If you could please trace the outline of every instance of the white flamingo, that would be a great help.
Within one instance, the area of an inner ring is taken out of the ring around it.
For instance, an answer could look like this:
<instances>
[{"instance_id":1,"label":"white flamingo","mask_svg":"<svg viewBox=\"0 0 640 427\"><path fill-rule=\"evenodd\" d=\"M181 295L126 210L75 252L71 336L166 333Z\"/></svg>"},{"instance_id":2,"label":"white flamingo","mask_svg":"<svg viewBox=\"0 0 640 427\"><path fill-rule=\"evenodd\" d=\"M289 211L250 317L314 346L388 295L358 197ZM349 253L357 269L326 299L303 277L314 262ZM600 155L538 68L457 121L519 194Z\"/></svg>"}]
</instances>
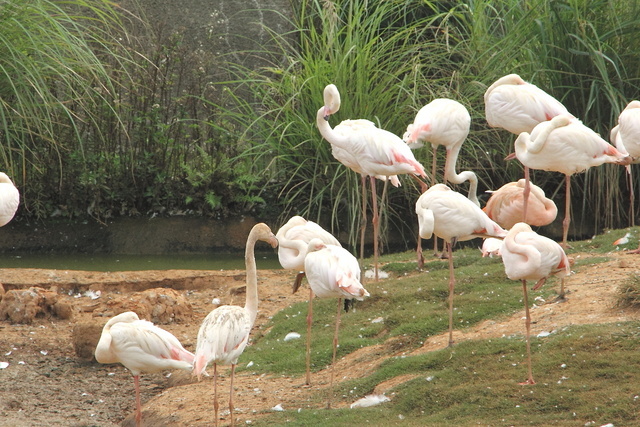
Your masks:
<instances>
[{"instance_id":1,"label":"white flamingo","mask_svg":"<svg viewBox=\"0 0 640 427\"><path fill-rule=\"evenodd\" d=\"M457 241L464 241L479 237L492 237L503 238L507 232L492 220L476 205L466 197L452 190L444 184L436 184L420 196L416 203L416 213L418 217L419 229L419 235L423 238L429 238L434 234L446 241L449 261L449 346L453 345L453 301L455 282L452 248Z\"/></svg>"},{"instance_id":2,"label":"white flamingo","mask_svg":"<svg viewBox=\"0 0 640 427\"><path fill-rule=\"evenodd\" d=\"M252 229L247 240L245 253L246 275L246 302L244 307L227 305L220 306L209 313L202 323L198 333L196 350L193 369L194 374L199 378L209 363L213 363L214 375L214 423L217 427L219 406L217 396L217 365L231 365L229 405L231 424L234 425L233 381L238 358L243 352L248 342L250 333L256 319L258 306L257 273L254 248L257 241L260 240L269 243L274 249L277 245L277 239L266 224L258 223Z\"/></svg>"},{"instance_id":3,"label":"white flamingo","mask_svg":"<svg viewBox=\"0 0 640 427\"><path fill-rule=\"evenodd\" d=\"M293 294L297 291L305 274L304 271L304 261L307 254L308 244L311 239L315 238L319 238L325 243L337 246L341 246L340 242L330 233L313 221L309 221L300 216L293 216L280 228L276 234L276 238L278 241L278 256L280 264L285 269L298 271L293 287Z\"/></svg>"},{"instance_id":4,"label":"white flamingo","mask_svg":"<svg viewBox=\"0 0 640 427\"><path fill-rule=\"evenodd\" d=\"M416 160L411 150L404 141L393 133L376 127L373 123L367 120L345 120L333 129L328 122L330 116L339 110L341 103L339 91L335 85L329 83L323 91L324 105L318 110L316 123L321 134L331 144L334 157L362 176L363 188L363 218L366 218L366 202L365 177L369 175L371 184L373 216L372 220L374 235L374 262L375 280L378 281L378 267L379 219L375 186L376 177L391 180L394 185L400 183L396 175L403 174L417 175L422 177L426 176L423 166Z\"/></svg>"},{"instance_id":5,"label":"white flamingo","mask_svg":"<svg viewBox=\"0 0 640 427\"><path fill-rule=\"evenodd\" d=\"M19 191L8 176L4 173L0 172L0 227L5 225L13 219L19 205L20 196Z\"/></svg>"},{"instance_id":6,"label":"white flamingo","mask_svg":"<svg viewBox=\"0 0 640 427\"><path fill-rule=\"evenodd\" d=\"M340 322L340 316L343 299L355 300L361 300L370 295L360 282L361 273L357 259L345 249L339 246L327 244L320 239L314 238L309 242L305 264L305 271L310 287L309 307L307 321L307 350L306 354L307 364L307 384L310 384L310 343L312 312L312 302L314 293L318 298L338 298L338 305L333 344L333 352L330 388L332 388ZM327 401L329 408L331 400Z\"/></svg>"},{"instance_id":7,"label":"white flamingo","mask_svg":"<svg viewBox=\"0 0 640 427\"><path fill-rule=\"evenodd\" d=\"M156 326L149 321L141 320L135 312L124 312L110 319L103 328L102 334L95 350L95 357L98 362L104 364L119 363L125 366L133 374L136 397L136 413L135 418L136 426L140 426L142 417L139 379L141 373L153 373L165 370L176 369L191 370L194 356L191 352L185 350L177 338L169 332Z\"/></svg>"},{"instance_id":8,"label":"white flamingo","mask_svg":"<svg viewBox=\"0 0 640 427\"><path fill-rule=\"evenodd\" d=\"M509 231L504 239L501 251L506 274L511 280L520 280L522 283L526 316L525 324L526 330L526 340L528 371L528 380L520 384L535 384L532 373L530 339L530 329L531 319L528 302L527 285L528 280L536 281L535 290L541 287L549 276L554 275L564 277L570 275L570 263L562 247L554 241L532 231L531 227L525 223L517 223Z\"/></svg>"}]
</instances>

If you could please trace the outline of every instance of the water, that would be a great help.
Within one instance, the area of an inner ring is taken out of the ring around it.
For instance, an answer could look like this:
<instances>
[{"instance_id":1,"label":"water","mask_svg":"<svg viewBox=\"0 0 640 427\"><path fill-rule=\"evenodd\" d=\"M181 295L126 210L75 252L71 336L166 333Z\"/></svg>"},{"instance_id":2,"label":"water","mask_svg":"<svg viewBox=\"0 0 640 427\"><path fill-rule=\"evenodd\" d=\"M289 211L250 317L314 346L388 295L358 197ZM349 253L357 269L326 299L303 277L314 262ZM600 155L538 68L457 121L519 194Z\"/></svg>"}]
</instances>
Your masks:
<instances>
[{"instance_id":1,"label":"water","mask_svg":"<svg viewBox=\"0 0 640 427\"><path fill-rule=\"evenodd\" d=\"M29 268L96 271L106 272L119 271L158 270L183 269L194 270L245 270L245 264L243 254L212 254L198 255L142 255L94 254L90 255L82 254L9 254L0 255L0 268ZM275 252L256 253L257 269L281 269Z\"/></svg>"}]
</instances>

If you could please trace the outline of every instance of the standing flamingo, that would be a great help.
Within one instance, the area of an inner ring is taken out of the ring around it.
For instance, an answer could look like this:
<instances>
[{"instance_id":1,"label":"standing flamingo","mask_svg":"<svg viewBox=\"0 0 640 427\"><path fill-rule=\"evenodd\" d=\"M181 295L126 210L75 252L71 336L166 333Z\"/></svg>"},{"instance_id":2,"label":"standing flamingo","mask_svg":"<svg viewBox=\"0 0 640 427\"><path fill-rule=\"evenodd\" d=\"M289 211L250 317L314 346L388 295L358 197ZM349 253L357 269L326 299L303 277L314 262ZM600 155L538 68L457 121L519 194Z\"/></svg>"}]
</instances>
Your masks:
<instances>
[{"instance_id":1,"label":"standing flamingo","mask_svg":"<svg viewBox=\"0 0 640 427\"><path fill-rule=\"evenodd\" d=\"M486 120L490 126L504 129L517 136L524 132L531 133L536 125L542 122L547 121L560 114L569 114L565 106L559 101L538 87L525 81L518 74L509 74L495 81L486 91L484 95L485 111ZM524 194L523 216L521 220L526 222L525 216L527 215L529 192L529 168L524 164L525 185Z\"/></svg>"},{"instance_id":2,"label":"standing flamingo","mask_svg":"<svg viewBox=\"0 0 640 427\"><path fill-rule=\"evenodd\" d=\"M640 101L634 100L629 103L619 116L617 125L611 130L610 139L615 145L618 150L624 154L629 154L633 159L632 163L640 163ZM630 191L630 206L629 213L631 226L635 226L634 203L635 199L631 169L630 164L627 168L628 183ZM628 253L640 253L640 245L637 250Z\"/></svg>"},{"instance_id":3,"label":"standing flamingo","mask_svg":"<svg viewBox=\"0 0 640 427\"><path fill-rule=\"evenodd\" d=\"M535 127L531 134L524 132L515 140L515 155L522 164L529 168L560 172L565 174L566 189L565 216L563 222L563 247L567 248L567 239L570 220L570 175L584 171L591 167L609 163L628 165L631 161L630 157L621 153L592 130L570 115L562 114L548 121L541 123ZM562 289L560 297L565 295Z\"/></svg>"},{"instance_id":4,"label":"standing flamingo","mask_svg":"<svg viewBox=\"0 0 640 427\"><path fill-rule=\"evenodd\" d=\"M293 294L297 291L305 274L304 271L304 262L307 252L309 241L313 238L319 238L325 243L337 246L341 246L338 240L330 233L325 230L319 225L312 221L308 221L300 216L293 216L287 223L280 228L276 234L276 238L278 241L278 257L281 265L284 269L299 270L293 286Z\"/></svg>"},{"instance_id":5,"label":"standing flamingo","mask_svg":"<svg viewBox=\"0 0 640 427\"><path fill-rule=\"evenodd\" d=\"M20 197L18 189L14 185L10 178L4 173L0 172L0 227L5 225L12 220L18 208Z\"/></svg>"},{"instance_id":6,"label":"standing flamingo","mask_svg":"<svg viewBox=\"0 0 640 427\"><path fill-rule=\"evenodd\" d=\"M525 222L534 226L542 226L547 225L553 222L557 215L557 206L553 201L545 196L545 192L539 187L530 183L530 197L527 217L524 219L524 197L525 179L521 179L516 182L507 183L497 190L493 191L483 210L488 216L502 227L509 230L513 225L519 222Z\"/></svg>"},{"instance_id":7,"label":"standing flamingo","mask_svg":"<svg viewBox=\"0 0 640 427\"><path fill-rule=\"evenodd\" d=\"M525 325L526 329L526 341L528 368L528 380L520 384L535 384L532 374L530 340L530 330L531 318L529 310L527 290L527 280L534 280L538 283L532 288L537 291L543 284L547 277L553 275L564 277L570 275L570 264L565 252L559 244L550 239L533 232L530 226L525 223L517 223L509 231L504 239L501 251L506 274L511 280L521 280L524 294L524 304L526 315Z\"/></svg>"},{"instance_id":8,"label":"standing flamingo","mask_svg":"<svg viewBox=\"0 0 640 427\"><path fill-rule=\"evenodd\" d=\"M453 301L455 282L452 248L457 241L464 241L479 237L494 237L503 238L507 232L492 220L476 205L466 197L452 190L444 184L436 184L420 196L416 203L416 212L419 224L419 235L423 238L429 238L434 234L443 239L447 245L449 264L449 346L453 345Z\"/></svg>"},{"instance_id":9,"label":"standing flamingo","mask_svg":"<svg viewBox=\"0 0 640 427\"><path fill-rule=\"evenodd\" d=\"M249 234L246 244L245 256L246 272L246 302L244 307L227 305L220 306L209 313L204 320L198 332L193 371L199 379L208 364L212 362L214 371L214 409L215 415L214 422L217 427L219 406L217 396L217 365L231 365L229 405L232 426L234 422L233 387L233 381L238 358L243 352L248 342L249 336L257 315L258 302L257 279L257 274L254 250L255 244L259 240L269 243L275 248L278 242L268 226L262 222L254 226Z\"/></svg>"},{"instance_id":10,"label":"standing flamingo","mask_svg":"<svg viewBox=\"0 0 640 427\"><path fill-rule=\"evenodd\" d=\"M466 181L470 183L468 194L468 198L473 201L476 205L480 206L477 197L478 178L472 171L464 171L458 174L455 169L460 150L469 132L471 119L467 109L460 103L454 100L443 98L434 100L420 109L416 115L413 124L408 125L407 130L403 138L411 149L423 147L422 141L430 142L432 147L432 167L431 186L436 184L437 147L442 144L446 150L446 156L444 178L445 185L449 181L455 184L460 184ZM418 263L421 268L424 261L422 254L421 240L419 236L418 243ZM437 237L434 237L434 250L437 254Z\"/></svg>"},{"instance_id":11,"label":"standing flamingo","mask_svg":"<svg viewBox=\"0 0 640 427\"><path fill-rule=\"evenodd\" d=\"M384 177L399 185L398 174L409 174L426 177L423 166L416 160L411 150L402 139L390 132L376 127L373 123L366 120L345 120L333 129L329 124L328 120L330 116L338 111L341 104L340 95L335 85L329 83L324 90L324 105L317 112L317 125L321 134L332 146L333 155L340 161L363 177L363 218L366 216L365 176L369 176L371 185L373 216L372 220L374 235L374 262L375 280L378 281L378 259L379 221L375 183L376 177Z\"/></svg>"},{"instance_id":12,"label":"standing flamingo","mask_svg":"<svg viewBox=\"0 0 640 427\"><path fill-rule=\"evenodd\" d=\"M102 364L120 363L130 370L133 376L136 396L136 413L135 418L136 426L140 426L142 417L140 393L139 377L142 372L153 373L164 370L173 369L191 370L194 357L189 351L185 350L177 338L169 332L156 326L149 321L141 320L135 312L124 312L110 319L105 325L95 351L95 359Z\"/></svg>"},{"instance_id":13,"label":"standing flamingo","mask_svg":"<svg viewBox=\"0 0 640 427\"><path fill-rule=\"evenodd\" d=\"M352 299L361 300L370 295L360 282L360 268L357 260L352 254L342 247L324 243L321 239L314 238L309 242L307 254L305 261L305 270L310 287L309 307L307 319L307 333L306 368L307 384L310 384L310 343L312 312L312 302L314 294L320 298L338 298L338 306L333 343L333 353L330 386L332 390L336 355L338 343L338 334L340 323L340 316L342 305L342 299ZM330 397L327 405L330 407Z\"/></svg>"}]
</instances>

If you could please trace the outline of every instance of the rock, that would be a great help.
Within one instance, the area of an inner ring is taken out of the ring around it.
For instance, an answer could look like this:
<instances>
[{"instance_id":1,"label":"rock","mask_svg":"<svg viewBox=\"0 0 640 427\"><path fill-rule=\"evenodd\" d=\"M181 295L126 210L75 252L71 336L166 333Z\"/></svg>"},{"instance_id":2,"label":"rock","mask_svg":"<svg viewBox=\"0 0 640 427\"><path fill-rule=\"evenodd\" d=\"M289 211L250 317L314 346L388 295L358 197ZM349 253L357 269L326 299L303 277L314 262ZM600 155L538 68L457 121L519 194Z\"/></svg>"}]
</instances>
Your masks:
<instances>
[{"instance_id":1,"label":"rock","mask_svg":"<svg viewBox=\"0 0 640 427\"><path fill-rule=\"evenodd\" d=\"M0 304L0 320L4 320L8 319L11 323L17 323L28 324L32 323L35 318L39 316L43 317L56 314L53 307L58 301L59 297L57 292L37 287L32 287L28 289L16 289L6 292Z\"/></svg>"},{"instance_id":2,"label":"rock","mask_svg":"<svg viewBox=\"0 0 640 427\"><path fill-rule=\"evenodd\" d=\"M175 322L179 322L190 319L193 314L193 309L191 305L181 293L173 289L167 288L154 288L139 292L134 293L127 297L118 297L108 300L102 310L98 309L94 310L94 316L111 317L126 311L135 311L141 319L149 320L155 324L167 324Z\"/></svg>"},{"instance_id":3,"label":"rock","mask_svg":"<svg viewBox=\"0 0 640 427\"><path fill-rule=\"evenodd\" d=\"M89 361L94 359L94 352L102 332L103 327L106 321L94 319L94 320L84 322L76 323L72 330L72 342L76 355L81 359Z\"/></svg>"}]
</instances>

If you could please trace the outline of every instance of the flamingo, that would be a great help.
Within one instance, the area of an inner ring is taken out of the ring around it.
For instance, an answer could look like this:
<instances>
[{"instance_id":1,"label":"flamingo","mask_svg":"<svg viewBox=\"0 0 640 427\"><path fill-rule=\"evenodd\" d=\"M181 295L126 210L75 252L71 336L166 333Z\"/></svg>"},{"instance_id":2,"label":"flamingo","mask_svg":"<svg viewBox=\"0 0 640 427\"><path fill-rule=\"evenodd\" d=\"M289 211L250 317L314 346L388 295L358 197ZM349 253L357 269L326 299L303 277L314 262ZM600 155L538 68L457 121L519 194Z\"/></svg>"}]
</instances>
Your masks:
<instances>
[{"instance_id":1,"label":"flamingo","mask_svg":"<svg viewBox=\"0 0 640 427\"><path fill-rule=\"evenodd\" d=\"M213 362L214 376L214 409L215 415L214 422L217 427L218 420L217 375L217 365L231 365L229 405L232 426L234 422L233 387L233 381L238 358L243 352L248 342L249 336L257 315L258 301L256 265L254 251L255 244L259 240L269 243L274 249L278 243L276 238L266 224L260 223L254 226L250 232L246 244L245 256L246 272L246 302L244 307L227 305L220 306L209 313L202 323L197 336L197 341L193 372L199 379L208 364Z\"/></svg>"},{"instance_id":2,"label":"flamingo","mask_svg":"<svg viewBox=\"0 0 640 427\"><path fill-rule=\"evenodd\" d=\"M528 213L526 218L524 218L524 190L526 183L526 179L521 179L516 182L507 183L497 190L493 191L483 210L492 219L505 229L509 229L515 224L519 222L525 222L534 226L542 226L547 225L553 222L557 215L557 206L553 201L545 196L545 192L539 187L530 183L530 195Z\"/></svg>"},{"instance_id":3,"label":"flamingo","mask_svg":"<svg viewBox=\"0 0 640 427\"><path fill-rule=\"evenodd\" d=\"M293 288L293 294L297 291L305 274L304 271L304 262L307 252L309 241L313 238L319 238L325 243L337 246L341 246L340 242L330 233L325 230L319 225L313 221L309 221L300 216L292 216L286 224L281 227L276 234L276 238L278 241L278 256L281 266L285 269L297 270L299 272L295 280Z\"/></svg>"},{"instance_id":4,"label":"flamingo","mask_svg":"<svg viewBox=\"0 0 640 427\"><path fill-rule=\"evenodd\" d=\"M194 356L191 352L185 350L177 338L169 332L145 320L140 320L136 313L129 311L120 314L110 319L105 325L95 351L95 357L98 362L103 364L120 363L130 370L133 376L136 396L136 413L135 418L136 426L140 426L142 417L139 380L140 373L151 373L171 369L191 370Z\"/></svg>"},{"instance_id":5,"label":"flamingo","mask_svg":"<svg viewBox=\"0 0 640 427\"><path fill-rule=\"evenodd\" d=\"M8 176L4 173L0 172L0 227L5 225L13 219L18 207L20 198L19 191Z\"/></svg>"},{"instance_id":6,"label":"flamingo","mask_svg":"<svg viewBox=\"0 0 640 427\"><path fill-rule=\"evenodd\" d=\"M531 133L536 125L542 122L547 121L560 114L569 114L565 106L555 98L536 86L525 81L518 74L509 74L495 81L486 91L484 95L485 111L486 120L491 127L502 128L517 136L524 132ZM528 207L529 189L529 168L524 164L525 183L522 221L526 222L526 216Z\"/></svg>"},{"instance_id":7,"label":"flamingo","mask_svg":"<svg viewBox=\"0 0 640 427\"><path fill-rule=\"evenodd\" d=\"M436 184L420 196L416 203L416 213L418 217L419 229L419 235L423 238L429 238L434 234L443 239L447 245L449 265L449 346L453 345L453 301L455 280L452 251L453 245L458 241L464 241L479 237L491 237L502 238L506 235L506 231L491 219L476 205L466 197L452 190L444 184Z\"/></svg>"},{"instance_id":8,"label":"flamingo","mask_svg":"<svg viewBox=\"0 0 640 427\"><path fill-rule=\"evenodd\" d=\"M403 138L410 148L414 149L423 147L422 141L430 142L432 146L432 168L431 185L435 185L437 160L436 151L438 146L443 145L446 150L446 157L444 177L445 184L449 181L455 184L460 184L466 181L470 182L468 196L476 205L480 206L477 196L478 178L472 171L464 171L458 174L455 169L458 156L463 143L468 135L470 127L471 119L467 109L460 103L452 99L440 98L432 101L420 109L416 115L413 124L408 125L407 130ZM421 268L424 261L422 254L421 240L419 236L418 241L418 263ZM437 237L434 237L434 249L437 253Z\"/></svg>"},{"instance_id":9,"label":"flamingo","mask_svg":"<svg viewBox=\"0 0 640 427\"><path fill-rule=\"evenodd\" d=\"M310 287L309 307L307 319L307 333L306 366L307 384L310 384L310 343L312 312L312 302L314 293L318 298L338 298L338 305L333 344L333 351L330 389L333 385L334 370L338 340L338 334L340 323L340 316L342 305L342 299L351 299L362 300L371 294L361 285L360 277L361 273L357 259L347 250L339 246L328 244L317 238L312 238L308 245L307 255L305 259L305 271ZM331 402L329 397L328 408Z\"/></svg>"},{"instance_id":10,"label":"flamingo","mask_svg":"<svg viewBox=\"0 0 640 427\"><path fill-rule=\"evenodd\" d=\"M563 249L557 242L533 232L528 224L521 222L514 225L509 231L504 239L502 247L502 258L508 279L521 280L524 294L524 304L526 315L525 325L526 331L526 340L528 371L528 380L520 384L535 384L532 373L531 361L530 332L531 317L529 310L527 291L527 280L533 280L537 282L533 289L537 290L542 286L547 278L552 275L563 277L570 275L570 263Z\"/></svg>"},{"instance_id":11,"label":"flamingo","mask_svg":"<svg viewBox=\"0 0 640 427\"><path fill-rule=\"evenodd\" d=\"M633 99L625 108L619 116L617 125L611 130L610 137L611 142L614 143L617 149L624 154L629 154L633 159L632 163L640 163L640 101ZM630 193L630 206L629 213L631 226L635 226L634 209L634 202L635 198L632 178L630 166L627 166L628 178ZM640 245L637 250L631 251L628 253L640 253Z\"/></svg>"},{"instance_id":12,"label":"flamingo","mask_svg":"<svg viewBox=\"0 0 640 427\"><path fill-rule=\"evenodd\" d=\"M324 104L317 112L317 126L322 136L331 144L334 157L353 170L361 175L363 186L363 205L362 209L364 222L366 218L366 192L365 188L366 176L370 176L373 216L372 221L374 233L374 262L375 280L378 281L378 249L379 221L375 183L376 177L391 181L394 186L401 185L396 175L403 174L408 174L426 177L425 169L415 158L411 150L403 140L391 132L378 128L371 122L367 120L345 120L333 129L328 122L330 116L338 111L341 105L340 94L335 84L328 84L324 90ZM363 228L361 236L365 233Z\"/></svg>"},{"instance_id":13,"label":"flamingo","mask_svg":"<svg viewBox=\"0 0 640 427\"><path fill-rule=\"evenodd\" d=\"M563 222L563 247L567 248L567 239L570 220L570 179L571 175L587 170L588 168L608 163L627 165L631 162L631 157L620 152L613 146L605 141L596 133L569 114L562 114L536 126L531 134L523 131L515 141L515 155L522 164L528 168L560 172L565 174L566 190L565 215ZM564 297L564 288L559 296ZM514 158L511 154L508 159Z\"/></svg>"}]
</instances>

